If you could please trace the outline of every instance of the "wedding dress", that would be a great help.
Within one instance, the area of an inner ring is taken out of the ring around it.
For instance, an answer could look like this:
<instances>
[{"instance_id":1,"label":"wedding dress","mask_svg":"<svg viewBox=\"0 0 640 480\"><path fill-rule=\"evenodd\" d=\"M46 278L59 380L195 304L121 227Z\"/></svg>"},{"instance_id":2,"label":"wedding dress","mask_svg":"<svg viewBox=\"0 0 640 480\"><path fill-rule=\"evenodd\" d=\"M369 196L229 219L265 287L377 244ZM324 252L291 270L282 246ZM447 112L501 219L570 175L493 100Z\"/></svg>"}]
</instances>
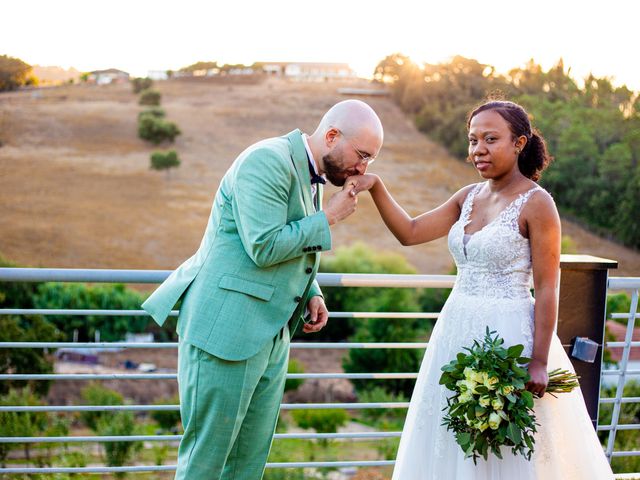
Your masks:
<instances>
[{"instance_id":1,"label":"wedding dress","mask_svg":"<svg viewBox=\"0 0 640 480\"><path fill-rule=\"evenodd\" d=\"M471 458L466 459L452 432L441 426L446 399L452 393L439 383L441 368L466 347L470 347L475 339L483 341L486 325L505 339L505 346L519 343L525 345L523 355L530 357L532 352L534 325L533 315L534 301L530 292L531 266L529 241L519 233L518 219L524 204L540 187L536 187L521 195L502 211L496 219L472 235L465 235L465 227L469 222L475 196L485 184L481 183L473 188L465 200L459 220L452 226L448 236L448 244L458 270L456 282L431 335L415 386L401 439L392 480L471 480L475 479L490 480L562 480L609 479L613 476L587 412L581 390L560 394L555 398L549 394L535 400L534 409L539 424L534 453L529 462L522 455L514 456L509 447L501 447L502 460L490 453L487 462L481 456L476 466ZM548 369L561 368L574 371L558 337L554 332L549 355Z\"/></svg>"}]
</instances>

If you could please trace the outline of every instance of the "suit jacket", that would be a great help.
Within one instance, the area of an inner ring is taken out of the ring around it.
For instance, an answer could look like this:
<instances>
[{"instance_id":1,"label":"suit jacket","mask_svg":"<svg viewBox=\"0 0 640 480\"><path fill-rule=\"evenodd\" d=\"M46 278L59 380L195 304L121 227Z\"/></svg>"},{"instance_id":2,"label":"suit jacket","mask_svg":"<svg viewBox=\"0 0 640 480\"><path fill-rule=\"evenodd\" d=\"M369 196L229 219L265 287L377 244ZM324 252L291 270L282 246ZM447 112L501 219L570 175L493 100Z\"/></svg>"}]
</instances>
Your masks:
<instances>
[{"instance_id":1,"label":"suit jacket","mask_svg":"<svg viewBox=\"0 0 640 480\"><path fill-rule=\"evenodd\" d=\"M225 360L243 360L254 355L291 320L291 332L296 328L309 298L322 294L315 279L319 263L320 251L331 249L331 236L328 221L321 209L322 185L318 184L317 212L312 200L308 159L300 131L296 130L285 136L264 140L253 145L240 154L223 178L216 194L204 236L197 252L174 271L141 306L162 326L177 301L183 298L176 330L183 340Z\"/></svg>"}]
</instances>

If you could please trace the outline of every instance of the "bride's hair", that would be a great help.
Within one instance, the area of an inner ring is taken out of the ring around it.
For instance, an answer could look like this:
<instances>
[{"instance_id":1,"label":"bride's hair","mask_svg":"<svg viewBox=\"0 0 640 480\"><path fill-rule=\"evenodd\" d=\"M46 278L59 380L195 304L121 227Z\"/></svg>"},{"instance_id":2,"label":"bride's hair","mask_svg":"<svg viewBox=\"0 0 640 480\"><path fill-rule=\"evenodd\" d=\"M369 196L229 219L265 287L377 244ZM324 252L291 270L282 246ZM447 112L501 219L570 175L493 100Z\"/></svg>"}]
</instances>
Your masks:
<instances>
[{"instance_id":1,"label":"bride's hair","mask_svg":"<svg viewBox=\"0 0 640 480\"><path fill-rule=\"evenodd\" d=\"M553 158L548 154L545 141L539 131L532 127L527 113L522 106L510 101L503 101L491 100L474 109L469 115L467 121L467 128L469 128L472 118L481 112L491 110L496 111L508 124L514 138L515 139L521 136L525 136L527 141L518 158L518 166L521 173L527 177L535 181L539 179L542 172L549 164Z\"/></svg>"}]
</instances>

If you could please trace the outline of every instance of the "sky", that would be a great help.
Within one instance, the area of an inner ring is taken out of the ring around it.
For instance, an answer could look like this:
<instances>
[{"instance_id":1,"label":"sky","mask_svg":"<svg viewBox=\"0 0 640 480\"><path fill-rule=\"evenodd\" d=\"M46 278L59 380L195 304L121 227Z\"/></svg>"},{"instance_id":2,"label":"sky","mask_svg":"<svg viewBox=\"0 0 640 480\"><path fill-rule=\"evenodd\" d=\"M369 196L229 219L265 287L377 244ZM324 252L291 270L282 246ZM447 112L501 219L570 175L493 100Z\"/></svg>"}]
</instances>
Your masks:
<instances>
[{"instance_id":1,"label":"sky","mask_svg":"<svg viewBox=\"0 0 640 480\"><path fill-rule=\"evenodd\" d=\"M255 61L296 61L347 62L362 76L371 76L376 64L387 55L398 52L408 55L416 62L441 63L456 55L462 55L496 67L500 73L522 66L531 58L547 70L561 58L573 77L579 81L590 73L610 77L615 85L625 85L640 92L640 41L636 22L640 15L640 2L633 0L531 0L527 2L495 0L419 0L351 0L298 1L285 0L181 1L118 0L98 1L56 0L31 0L23 2L3 2L1 11L0 54L19 58L30 64L54 65L86 71L115 67L143 77L150 70L178 69L199 61L251 64Z\"/></svg>"}]
</instances>

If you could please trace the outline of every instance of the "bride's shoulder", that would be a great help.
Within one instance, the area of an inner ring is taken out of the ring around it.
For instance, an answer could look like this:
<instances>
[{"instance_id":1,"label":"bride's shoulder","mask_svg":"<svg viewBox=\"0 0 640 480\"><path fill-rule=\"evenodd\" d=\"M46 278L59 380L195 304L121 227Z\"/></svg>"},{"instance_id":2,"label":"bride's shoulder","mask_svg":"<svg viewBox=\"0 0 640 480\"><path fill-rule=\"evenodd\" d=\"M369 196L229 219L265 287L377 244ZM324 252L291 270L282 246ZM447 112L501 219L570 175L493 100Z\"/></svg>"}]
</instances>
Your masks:
<instances>
[{"instance_id":1,"label":"bride's shoulder","mask_svg":"<svg viewBox=\"0 0 640 480\"><path fill-rule=\"evenodd\" d=\"M471 184L461 188L456 192L452 195L447 203L456 203L460 209L463 205L470 193L481 185L479 182L475 184Z\"/></svg>"},{"instance_id":2,"label":"bride's shoulder","mask_svg":"<svg viewBox=\"0 0 640 480\"><path fill-rule=\"evenodd\" d=\"M522 209L522 215L526 221L530 221L532 220L553 221L560 218L557 209L554 199L548 191L541 187L534 187Z\"/></svg>"}]
</instances>

